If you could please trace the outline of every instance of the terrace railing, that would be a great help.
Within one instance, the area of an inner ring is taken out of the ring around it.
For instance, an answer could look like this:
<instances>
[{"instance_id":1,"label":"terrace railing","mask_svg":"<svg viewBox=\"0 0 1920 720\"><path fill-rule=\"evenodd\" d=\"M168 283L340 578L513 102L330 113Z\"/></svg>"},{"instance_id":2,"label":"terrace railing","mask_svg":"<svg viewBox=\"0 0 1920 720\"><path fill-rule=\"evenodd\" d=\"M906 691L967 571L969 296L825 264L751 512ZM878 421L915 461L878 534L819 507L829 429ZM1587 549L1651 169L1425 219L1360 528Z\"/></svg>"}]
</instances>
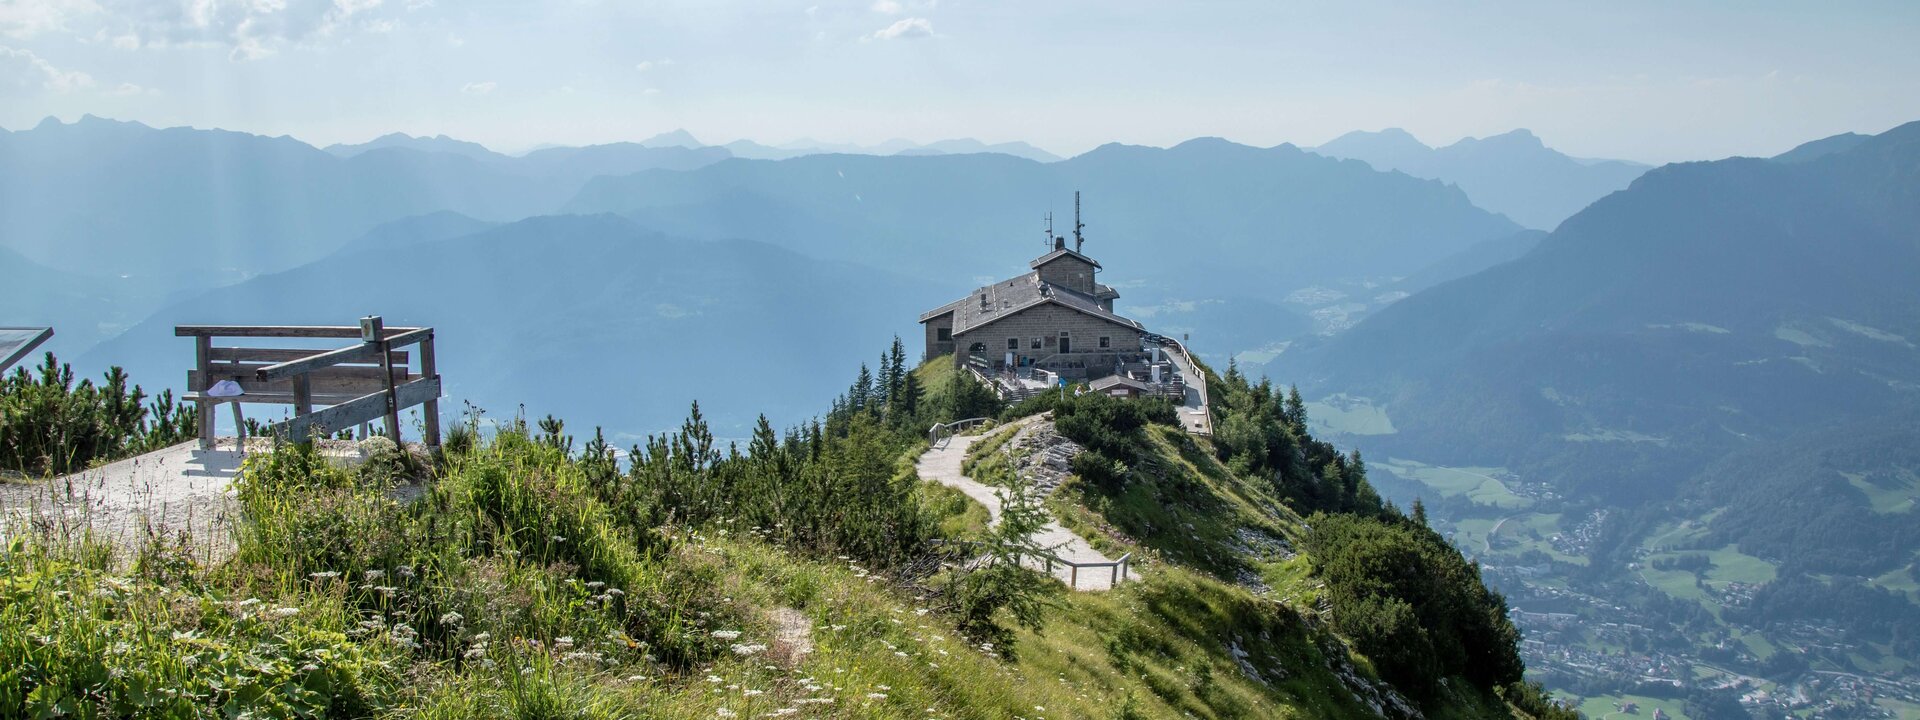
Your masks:
<instances>
[{"instance_id":1,"label":"terrace railing","mask_svg":"<svg viewBox=\"0 0 1920 720\"><path fill-rule=\"evenodd\" d=\"M434 329L426 327L385 327L380 316L368 316L357 326L177 326L176 336L196 339L196 363L188 376L189 398L198 407L201 448L212 449L214 438L213 406L223 402L235 404L236 431L244 440L245 426L238 403L292 404L294 417L272 426L274 434L299 442L330 431L346 429L384 419L386 436L401 441L400 410L423 405L425 441L430 449L440 446L438 402L442 389L434 354ZM359 343L331 350L214 346L214 338L359 339ZM224 379L239 385L240 395L215 397L207 392ZM409 353L399 348L418 345L419 372L408 371Z\"/></svg>"}]
</instances>

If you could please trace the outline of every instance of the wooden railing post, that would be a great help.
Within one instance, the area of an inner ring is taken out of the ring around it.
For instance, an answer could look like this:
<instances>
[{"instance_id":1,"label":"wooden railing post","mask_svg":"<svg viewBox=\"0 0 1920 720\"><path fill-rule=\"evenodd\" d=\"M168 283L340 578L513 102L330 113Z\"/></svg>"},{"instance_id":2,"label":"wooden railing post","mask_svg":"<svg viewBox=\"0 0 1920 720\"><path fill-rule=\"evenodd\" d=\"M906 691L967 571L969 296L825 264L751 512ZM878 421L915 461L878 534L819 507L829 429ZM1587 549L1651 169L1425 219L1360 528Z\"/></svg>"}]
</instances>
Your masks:
<instances>
[{"instance_id":1,"label":"wooden railing post","mask_svg":"<svg viewBox=\"0 0 1920 720\"><path fill-rule=\"evenodd\" d=\"M196 349L196 367L200 380L197 387L191 388L196 394L196 406L200 448L204 450L213 450L214 444L215 420L213 410L215 406L205 394L214 381L211 375L211 351L212 337L207 334L195 335Z\"/></svg>"},{"instance_id":2,"label":"wooden railing post","mask_svg":"<svg viewBox=\"0 0 1920 720\"><path fill-rule=\"evenodd\" d=\"M296 416L305 416L313 413L312 398L309 376L305 373L300 373L291 378L294 395ZM290 439L296 442L305 442L311 438L308 428L302 427Z\"/></svg>"},{"instance_id":3,"label":"wooden railing post","mask_svg":"<svg viewBox=\"0 0 1920 720\"><path fill-rule=\"evenodd\" d=\"M441 442L437 396L436 398L425 401L423 405L424 419L424 429L428 449L439 449ZM438 378L433 334L430 332L425 340L420 343L421 376L428 378Z\"/></svg>"}]
</instances>

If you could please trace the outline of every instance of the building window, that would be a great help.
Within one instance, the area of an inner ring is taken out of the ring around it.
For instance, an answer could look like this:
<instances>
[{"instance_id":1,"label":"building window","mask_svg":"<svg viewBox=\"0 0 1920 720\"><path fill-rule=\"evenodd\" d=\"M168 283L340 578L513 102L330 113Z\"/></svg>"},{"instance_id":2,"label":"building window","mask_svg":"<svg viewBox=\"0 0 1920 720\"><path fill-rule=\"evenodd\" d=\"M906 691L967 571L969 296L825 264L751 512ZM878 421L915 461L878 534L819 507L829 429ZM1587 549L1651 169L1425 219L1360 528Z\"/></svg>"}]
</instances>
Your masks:
<instances>
[{"instance_id":1,"label":"building window","mask_svg":"<svg viewBox=\"0 0 1920 720\"><path fill-rule=\"evenodd\" d=\"M1102 349L1107 349L1111 347L1111 339L1107 336L1102 336L1098 338L1098 347Z\"/></svg>"},{"instance_id":2,"label":"building window","mask_svg":"<svg viewBox=\"0 0 1920 720\"><path fill-rule=\"evenodd\" d=\"M952 340L951 329L943 327L937 329L937 341L942 342L948 342Z\"/></svg>"},{"instance_id":3,"label":"building window","mask_svg":"<svg viewBox=\"0 0 1920 720\"><path fill-rule=\"evenodd\" d=\"M1036 350L1042 349L1042 339L1037 337L1031 339L1031 349Z\"/></svg>"},{"instance_id":4,"label":"building window","mask_svg":"<svg viewBox=\"0 0 1920 720\"><path fill-rule=\"evenodd\" d=\"M1011 350L1018 350L1019 346L1018 338L1008 338L1006 344L1006 349Z\"/></svg>"}]
</instances>

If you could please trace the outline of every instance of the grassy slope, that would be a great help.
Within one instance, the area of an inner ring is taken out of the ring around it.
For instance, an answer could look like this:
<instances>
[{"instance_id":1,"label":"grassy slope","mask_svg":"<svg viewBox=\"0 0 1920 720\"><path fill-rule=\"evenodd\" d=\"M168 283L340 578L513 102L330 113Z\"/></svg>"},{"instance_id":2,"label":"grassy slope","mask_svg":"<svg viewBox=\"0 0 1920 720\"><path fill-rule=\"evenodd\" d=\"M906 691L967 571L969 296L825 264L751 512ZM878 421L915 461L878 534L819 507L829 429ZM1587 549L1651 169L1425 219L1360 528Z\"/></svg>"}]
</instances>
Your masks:
<instances>
[{"instance_id":1,"label":"grassy slope","mask_svg":"<svg viewBox=\"0 0 1920 720\"><path fill-rule=\"evenodd\" d=\"M384 488L326 479L321 500L287 504L270 496L247 507L268 523L244 537L233 561L209 569L160 543L119 559L98 548L56 547L10 529L0 541L0 660L0 706L145 708L152 715L209 716L224 707L391 717L756 717L791 710L794 717L893 718L1369 717L1333 668L1370 675L1367 664L1318 621L1308 559L1277 549L1301 532L1300 518L1263 490L1226 472L1207 443L1170 428L1151 427L1151 457L1125 495L1098 503L1070 484L1050 502L1057 515L1108 552L1135 552L1146 578L1105 594L1056 592L1041 629L1019 631L1011 658L968 643L922 590L878 577L847 562L787 552L744 528L678 529L641 544L583 489L579 468L523 441L485 447L450 467L422 502L407 507L384 498ZM942 488L920 489L950 537L976 534L984 525L984 510ZM1506 717L1510 710L1486 698L1461 698L1429 714L1436 717ZM359 580L367 568L401 566L419 568L420 577ZM1268 551L1249 552L1233 531L1256 529ZM47 691L49 677L66 678L78 694ZM685 657L678 664L650 658L671 648ZM345 571L338 581L308 574L320 568ZM631 594L618 601L605 593L622 585ZM1235 578L1271 586L1256 593ZM911 473L911 451L898 468Z\"/></svg>"}]
</instances>

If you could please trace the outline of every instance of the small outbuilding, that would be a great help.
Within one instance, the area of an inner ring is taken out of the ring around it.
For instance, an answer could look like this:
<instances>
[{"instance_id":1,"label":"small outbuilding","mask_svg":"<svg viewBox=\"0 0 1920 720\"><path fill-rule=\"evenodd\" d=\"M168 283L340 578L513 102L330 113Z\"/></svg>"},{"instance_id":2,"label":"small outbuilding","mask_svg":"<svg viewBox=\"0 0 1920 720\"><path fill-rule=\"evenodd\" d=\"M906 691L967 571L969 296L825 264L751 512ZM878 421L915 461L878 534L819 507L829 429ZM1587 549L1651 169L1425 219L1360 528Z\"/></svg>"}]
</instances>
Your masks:
<instances>
[{"instance_id":1,"label":"small outbuilding","mask_svg":"<svg viewBox=\"0 0 1920 720\"><path fill-rule=\"evenodd\" d=\"M1124 375L1110 375L1095 380L1089 385L1090 391L1115 397L1133 399L1145 396L1151 393L1148 384Z\"/></svg>"}]
</instances>

